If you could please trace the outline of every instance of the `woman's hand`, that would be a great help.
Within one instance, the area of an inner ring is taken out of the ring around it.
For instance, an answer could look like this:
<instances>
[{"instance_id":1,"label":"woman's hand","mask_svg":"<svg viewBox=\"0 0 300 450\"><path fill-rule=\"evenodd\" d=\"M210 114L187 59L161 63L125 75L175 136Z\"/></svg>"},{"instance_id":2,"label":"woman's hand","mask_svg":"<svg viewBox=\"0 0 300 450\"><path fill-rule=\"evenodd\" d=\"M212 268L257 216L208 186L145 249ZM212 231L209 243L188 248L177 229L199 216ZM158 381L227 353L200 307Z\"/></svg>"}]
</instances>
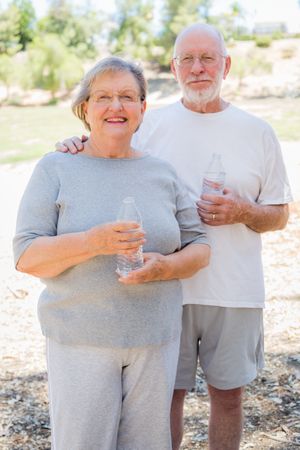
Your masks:
<instances>
[{"instance_id":1,"label":"woman's hand","mask_svg":"<svg viewBox=\"0 0 300 450\"><path fill-rule=\"evenodd\" d=\"M118 280L124 284L138 284L153 281L158 281L168 279L167 273L168 267L167 261L165 256L159 253L143 253L144 261L144 265L142 268L135 270L131 272L125 277L120 277Z\"/></svg>"},{"instance_id":2,"label":"woman's hand","mask_svg":"<svg viewBox=\"0 0 300 450\"><path fill-rule=\"evenodd\" d=\"M140 228L140 224L133 222L114 222L96 226L87 231L86 232L87 245L90 252L95 255L128 254L133 254L139 247L145 243L145 232Z\"/></svg>"},{"instance_id":3,"label":"woman's hand","mask_svg":"<svg viewBox=\"0 0 300 450\"><path fill-rule=\"evenodd\" d=\"M84 232L70 233L54 236L42 236L35 239L24 252L21 256L17 264L17 270L39 277L48 278L56 276L73 266L86 261L98 255L107 255L119 253L130 254L136 251L145 241L144 237L145 233L137 222L115 222L96 226Z\"/></svg>"},{"instance_id":4,"label":"woman's hand","mask_svg":"<svg viewBox=\"0 0 300 450\"><path fill-rule=\"evenodd\" d=\"M181 279L188 278L195 274L198 270L208 265L210 254L210 247L206 244L190 244L181 250L168 255L163 255L159 253L144 253L144 266L140 269L135 270L131 272L125 277L120 277L119 281L125 284L138 284L153 281L163 281L175 279Z\"/></svg>"}]
</instances>

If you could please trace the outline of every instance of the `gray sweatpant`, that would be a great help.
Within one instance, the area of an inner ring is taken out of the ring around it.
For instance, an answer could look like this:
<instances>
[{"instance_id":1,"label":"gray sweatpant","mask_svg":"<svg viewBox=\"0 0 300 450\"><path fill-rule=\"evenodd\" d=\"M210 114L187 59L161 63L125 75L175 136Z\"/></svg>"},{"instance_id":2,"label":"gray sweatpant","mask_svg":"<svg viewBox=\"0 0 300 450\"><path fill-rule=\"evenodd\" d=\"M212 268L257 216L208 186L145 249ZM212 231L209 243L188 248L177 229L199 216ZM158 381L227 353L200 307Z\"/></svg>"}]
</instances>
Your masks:
<instances>
[{"instance_id":1,"label":"gray sweatpant","mask_svg":"<svg viewBox=\"0 0 300 450\"><path fill-rule=\"evenodd\" d=\"M179 339L160 346L151 346L126 349L83 346L72 346L60 344L53 340L47 338L47 353L50 411L52 430L52 450L171 450L170 427L170 409L175 379L179 347Z\"/></svg>"}]
</instances>

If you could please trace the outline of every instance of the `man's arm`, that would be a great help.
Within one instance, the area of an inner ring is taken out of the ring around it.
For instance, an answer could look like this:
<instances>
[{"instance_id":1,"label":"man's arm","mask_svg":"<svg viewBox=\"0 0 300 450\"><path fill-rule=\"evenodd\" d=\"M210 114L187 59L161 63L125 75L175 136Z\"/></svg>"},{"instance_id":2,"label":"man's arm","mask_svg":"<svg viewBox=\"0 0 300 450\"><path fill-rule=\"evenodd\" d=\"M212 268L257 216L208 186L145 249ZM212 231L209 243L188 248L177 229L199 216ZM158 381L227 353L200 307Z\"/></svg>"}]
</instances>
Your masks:
<instances>
[{"instance_id":1,"label":"man's arm","mask_svg":"<svg viewBox=\"0 0 300 450\"><path fill-rule=\"evenodd\" d=\"M242 198L231 189L225 188L223 196L203 195L197 205L199 215L204 222L211 226L215 226L239 223L243 223L254 231L259 233L283 229L286 225L289 215L289 209L288 204L272 205L261 205L250 202Z\"/></svg>"},{"instance_id":2,"label":"man's arm","mask_svg":"<svg viewBox=\"0 0 300 450\"><path fill-rule=\"evenodd\" d=\"M253 230L259 233L270 231L274 231L283 229L286 225L288 220L289 214L289 208L288 204L278 205L260 205L249 203L244 208L243 223Z\"/></svg>"}]
</instances>

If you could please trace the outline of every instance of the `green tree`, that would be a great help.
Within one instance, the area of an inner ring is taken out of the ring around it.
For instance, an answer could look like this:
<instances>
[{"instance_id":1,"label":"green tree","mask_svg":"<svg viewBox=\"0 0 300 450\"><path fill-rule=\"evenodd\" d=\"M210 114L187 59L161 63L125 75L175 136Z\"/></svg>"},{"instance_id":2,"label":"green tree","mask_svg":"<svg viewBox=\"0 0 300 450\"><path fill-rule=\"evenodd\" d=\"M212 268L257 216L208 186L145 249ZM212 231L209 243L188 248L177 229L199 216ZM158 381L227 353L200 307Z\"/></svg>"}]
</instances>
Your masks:
<instances>
[{"instance_id":1,"label":"green tree","mask_svg":"<svg viewBox=\"0 0 300 450\"><path fill-rule=\"evenodd\" d=\"M59 1L52 1L48 14L38 22L38 28L41 33L56 34L60 36L63 43L77 56L83 58L94 58L97 53L97 40L100 34L102 23L102 21L97 13L88 9L81 13L77 11L67 2L61 0Z\"/></svg>"},{"instance_id":2,"label":"green tree","mask_svg":"<svg viewBox=\"0 0 300 450\"><path fill-rule=\"evenodd\" d=\"M228 12L219 15L213 18L212 21L218 28L224 36L225 40L235 39L239 39L243 35L247 34L247 30L245 24L245 10L238 1L234 1L230 6Z\"/></svg>"},{"instance_id":3,"label":"green tree","mask_svg":"<svg viewBox=\"0 0 300 450\"><path fill-rule=\"evenodd\" d=\"M25 50L28 43L31 42L34 36L35 18L35 13L32 4L30 0L12 0L8 7L0 15L0 54L5 54L12 55L21 50Z\"/></svg>"},{"instance_id":4,"label":"green tree","mask_svg":"<svg viewBox=\"0 0 300 450\"><path fill-rule=\"evenodd\" d=\"M210 22L211 18L210 12L213 4L213 0L202 0L202 1L199 7L200 13L202 18L203 17L205 21L206 22Z\"/></svg>"},{"instance_id":5,"label":"green tree","mask_svg":"<svg viewBox=\"0 0 300 450\"><path fill-rule=\"evenodd\" d=\"M16 53L21 49L21 45L19 43L20 21L20 12L18 8L14 5L10 5L7 9L0 14L0 54L14 55Z\"/></svg>"},{"instance_id":6,"label":"green tree","mask_svg":"<svg viewBox=\"0 0 300 450\"><path fill-rule=\"evenodd\" d=\"M152 0L117 0L116 3L117 9L116 28L110 32L109 38L112 53L119 53L129 55L130 57L147 60L151 57L151 53L154 39L152 28L152 24L154 4Z\"/></svg>"},{"instance_id":7,"label":"green tree","mask_svg":"<svg viewBox=\"0 0 300 450\"><path fill-rule=\"evenodd\" d=\"M35 34L36 18L35 11L30 0L13 0L12 4L18 9L19 13L19 31L18 36L19 34L19 42L21 46L21 50L26 50L27 44L33 40Z\"/></svg>"},{"instance_id":8,"label":"green tree","mask_svg":"<svg viewBox=\"0 0 300 450\"><path fill-rule=\"evenodd\" d=\"M66 46L70 48L78 57L87 58L94 58L97 54L97 44L102 26L102 21L99 17L96 12L90 11L83 15L73 16L71 20L69 20L62 35L62 39Z\"/></svg>"},{"instance_id":9,"label":"green tree","mask_svg":"<svg viewBox=\"0 0 300 450\"><path fill-rule=\"evenodd\" d=\"M0 83L4 85L6 89L6 95L3 101L7 101L9 97L10 92L10 88L13 83L14 79L15 68L12 57L7 55L8 54L1 54L0 57Z\"/></svg>"},{"instance_id":10,"label":"green tree","mask_svg":"<svg viewBox=\"0 0 300 450\"><path fill-rule=\"evenodd\" d=\"M80 59L70 52L58 36L54 34L46 34L41 37L36 37L29 47L28 56L28 69L31 75L31 87L42 88L50 91L54 100L55 94L60 90L71 90L81 78L83 74L83 69Z\"/></svg>"},{"instance_id":11,"label":"green tree","mask_svg":"<svg viewBox=\"0 0 300 450\"><path fill-rule=\"evenodd\" d=\"M161 50L158 56L158 61L162 67L168 67L172 56L172 51L176 37L183 28L191 24L201 20L205 22L209 21L210 15L210 9L212 4L212 0L187 0L184 2L180 2L177 0L165 0L162 12L162 30L157 40L157 45Z\"/></svg>"}]
</instances>

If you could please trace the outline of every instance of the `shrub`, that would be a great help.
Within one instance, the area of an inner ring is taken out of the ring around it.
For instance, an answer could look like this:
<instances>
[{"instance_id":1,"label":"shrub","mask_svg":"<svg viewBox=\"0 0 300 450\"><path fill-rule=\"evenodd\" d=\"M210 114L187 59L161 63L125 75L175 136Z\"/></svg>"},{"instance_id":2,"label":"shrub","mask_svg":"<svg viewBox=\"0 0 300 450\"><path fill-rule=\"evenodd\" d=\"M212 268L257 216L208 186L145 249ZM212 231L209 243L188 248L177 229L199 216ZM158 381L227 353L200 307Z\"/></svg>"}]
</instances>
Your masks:
<instances>
[{"instance_id":1,"label":"shrub","mask_svg":"<svg viewBox=\"0 0 300 450\"><path fill-rule=\"evenodd\" d=\"M234 36L234 37L236 41L250 41L254 40L254 36L250 34L240 34L242 35Z\"/></svg>"},{"instance_id":2,"label":"shrub","mask_svg":"<svg viewBox=\"0 0 300 450\"><path fill-rule=\"evenodd\" d=\"M269 36L256 36L255 39L256 46L260 48L267 48L271 46L272 42L272 38Z\"/></svg>"},{"instance_id":3,"label":"shrub","mask_svg":"<svg viewBox=\"0 0 300 450\"><path fill-rule=\"evenodd\" d=\"M296 54L296 49L293 45L292 47L288 47L282 48L281 53L281 57L284 59L288 59L293 58Z\"/></svg>"},{"instance_id":4,"label":"shrub","mask_svg":"<svg viewBox=\"0 0 300 450\"><path fill-rule=\"evenodd\" d=\"M233 58L232 62L231 71L232 75L236 77L239 83L239 87L241 87L244 79L245 78L250 75L263 75L272 72L272 64L256 52L251 50L245 57L240 56L240 57Z\"/></svg>"}]
</instances>

